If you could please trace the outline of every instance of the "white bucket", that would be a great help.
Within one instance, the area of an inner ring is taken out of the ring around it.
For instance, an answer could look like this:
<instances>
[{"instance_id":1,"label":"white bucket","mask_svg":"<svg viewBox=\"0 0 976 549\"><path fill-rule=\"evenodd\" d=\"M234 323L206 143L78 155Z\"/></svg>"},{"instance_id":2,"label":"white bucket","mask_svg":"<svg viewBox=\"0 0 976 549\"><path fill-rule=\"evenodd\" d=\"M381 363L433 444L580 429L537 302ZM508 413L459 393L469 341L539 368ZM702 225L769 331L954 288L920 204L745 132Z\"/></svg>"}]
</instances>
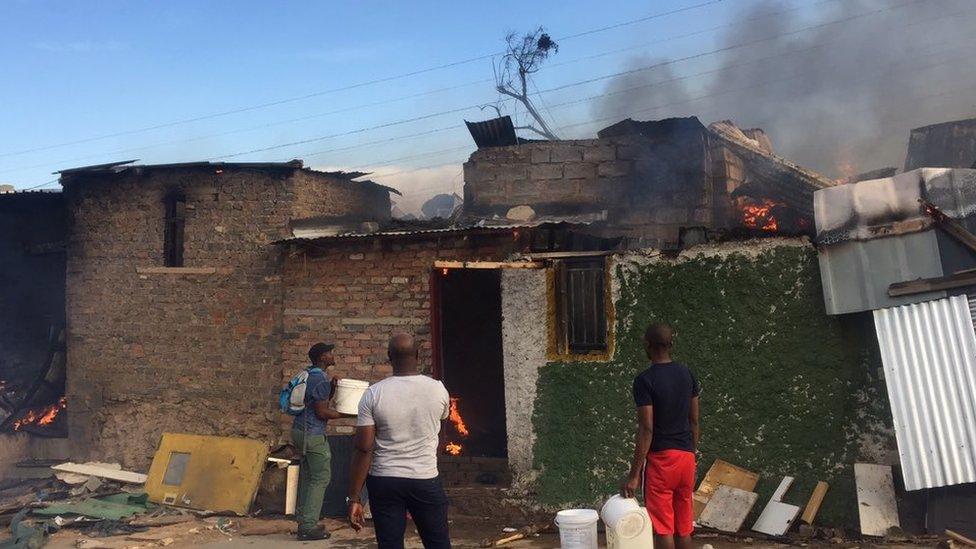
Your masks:
<instances>
[{"instance_id":1,"label":"white bucket","mask_svg":"<svg viewBox=\"0 0 976 549\"><path fill-rule=\"evenodd\" d=\"M586 509L570 509L557 512L555 523L559 529L561 549L598 549L597 526L599 515L596 510Z\"/></svg>"},{"instance_id":2,"label":"white bucket","mask_svg":"<svg viewBox=\"0 0 976 549\"><path fill-rule=\"evenodd\" d=\"M602 508L600 514L606 526L608 548L612 549L647 548L653 548L652 525L646 509L634 498L624 498L619 495L614 495L609 498Z\"/></svg>"},{"instance_id":3,"label":"white bucket","mask_svg":"<svg viewBox=\"0 0 976 549\"><path fill-rule=\"evenodd\" d=\"M369 386L369 382L350 379L340 379L337 384L334 400L335 404L335 408L338 412L349 415L357 415L359 403L364 393Z\"/></svg>"}]
</instances>

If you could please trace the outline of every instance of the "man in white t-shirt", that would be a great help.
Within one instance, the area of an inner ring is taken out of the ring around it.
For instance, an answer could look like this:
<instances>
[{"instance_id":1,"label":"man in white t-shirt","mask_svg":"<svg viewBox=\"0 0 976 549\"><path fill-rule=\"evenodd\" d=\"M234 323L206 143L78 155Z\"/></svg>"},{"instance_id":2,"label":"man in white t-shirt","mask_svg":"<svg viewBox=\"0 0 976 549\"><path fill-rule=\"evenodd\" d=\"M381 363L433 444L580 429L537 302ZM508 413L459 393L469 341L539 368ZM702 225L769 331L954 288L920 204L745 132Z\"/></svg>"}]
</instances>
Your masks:
<instances>
[{"instance_id":1,"label":"man in white t-shirt","mask_svg":"<svg viewBox=\"0 0 976 549\"><path fill-rule=\"evenodd\" d=\"M418 372L418 349L412 336L398 333L389 340L388 354L393 370L392 376L368 388L360 401L350 476L350 486L347 500L351 525L358 531L364 524L361 490L366 485L379 549L403 549L407 511L412 517L426 549L447 549L451 547L448 524L448 501L441 482L437 466L437 453L441 423L449 415L449 395L442 383Z\"/></svg>"}]
</instances>

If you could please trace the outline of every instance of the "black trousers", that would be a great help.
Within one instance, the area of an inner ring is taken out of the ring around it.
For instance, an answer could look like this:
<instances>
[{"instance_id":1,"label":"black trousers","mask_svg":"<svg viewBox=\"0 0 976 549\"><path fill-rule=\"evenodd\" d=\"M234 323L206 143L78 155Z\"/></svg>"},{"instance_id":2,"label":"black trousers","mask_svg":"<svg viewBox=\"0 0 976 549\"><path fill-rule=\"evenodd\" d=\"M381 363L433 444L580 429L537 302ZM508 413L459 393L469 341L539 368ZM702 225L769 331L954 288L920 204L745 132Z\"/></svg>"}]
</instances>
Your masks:
<instances>
[{"instance_id":1,"label":"black trousers","mask_svg":"<svg viewBox=\"0 0 976 549\"><path fill-rule=\"evenodd\" d=\"M403 549L407 511L411 515L419 533L425 549L451 549L448 522L448 500L439 477L424 480L390 477L380 477L368 476L366 482L367 491L379 549Z\"/></svg>"}]
</instances>

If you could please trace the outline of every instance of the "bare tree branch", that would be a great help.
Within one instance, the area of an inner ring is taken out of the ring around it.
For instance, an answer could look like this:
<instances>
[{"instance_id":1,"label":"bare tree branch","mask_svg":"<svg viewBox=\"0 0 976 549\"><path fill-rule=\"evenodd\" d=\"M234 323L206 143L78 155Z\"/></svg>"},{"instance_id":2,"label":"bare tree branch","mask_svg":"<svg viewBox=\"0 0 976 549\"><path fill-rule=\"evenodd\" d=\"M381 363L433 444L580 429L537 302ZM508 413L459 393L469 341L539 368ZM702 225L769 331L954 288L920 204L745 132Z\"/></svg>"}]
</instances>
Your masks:
<instances>
[{"instance_id":1,"label":"bare tree branch","mask_svg":"<svg viewBox=\"0 0 976 549\"><path fill-rule=\"evenodd\" d=\"M539 70L550 54L558 52L558 45L545 33L544 28L540 27L533 32L518 38L515 33L509 33L506 37L507 51L498 64L493 66L497 91L514 99L523 105L539 127L531 126L519 128L533 131L551 140L557 140L558 138L529 98L527 77Z\"/></svg>"},{"instance_id":2,"label":"bare tree branch","mask_svg":"<svg viewBox=\"0 0 976 549\"><path fill-rule=\"evenodd\" d=\"M516 126L513 128L517 130L522 129L531 131L543 137L549 138L549 136L542 130L530 125L526 125L524 126Z\"/></svg>"}]
</instances>

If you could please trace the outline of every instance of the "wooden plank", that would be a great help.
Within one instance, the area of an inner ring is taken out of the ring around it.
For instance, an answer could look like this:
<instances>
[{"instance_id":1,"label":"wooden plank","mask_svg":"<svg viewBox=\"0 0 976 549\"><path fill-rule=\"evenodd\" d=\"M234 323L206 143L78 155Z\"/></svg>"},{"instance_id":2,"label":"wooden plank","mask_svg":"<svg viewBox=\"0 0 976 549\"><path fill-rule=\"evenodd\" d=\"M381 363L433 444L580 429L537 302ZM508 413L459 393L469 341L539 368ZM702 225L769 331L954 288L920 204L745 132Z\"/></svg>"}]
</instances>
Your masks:
<instances>
[{"instance_id":1,"label":"wooden plank","mask_svg":"<svg viewBox=\"0 0 976 549\"><path fill-rule=\"evenodd\" d=\"M513 262L475 261L468 261L438 260L433 263L434 268L446 268L450 269L454 268L479 269L541 269L545 268L545 264L541 262L529 262L527 261Z\"/></svg>"},{"instance_id":2,"label":"wooden plank","mask_svg":"<svg viewBox=\"0 0 976 549\"><path fill-rule=\"evenodd\" d=\"M747 516L754 506L759 494L724 485L718 487L712 495L698 520L699 524L722 531L735 533L739 531Z\"/></svg>"},{"instance_id":3,"label":"wooden plank","mask_svg":"<svg viewBox=\"0 0 976 549\"><path fill-rule=\"evenodd\" d=\"M823 481L819 481L814 489L812 494L807 503L801 517L802 521L807 524L812 524L820 508L829 487L828 483Z\"/></svg>"},{"instance_id":4,"label":"wooden plank","mask_svg":"<svg viewBox=\"0 0 976 549\"><path fill-rule=\"evenodd\" d=\"M136 267L137 274L165 274L188 275L203 275L222 274L226 274L230 269L220 269L213 267Z\"/></svg>"},{"instance_id":5,"label":"wooden plank","mask_svg":"<svg viewBox=\"0 0 976 549\"><path fill-rule=\"evenodd\" d=\"M966 537L956 532L948 529L944 532L946 536L955 541L965 545L976 547L976 541Z\"/></svg>"},{"instance_id":6,"label":"wooden plank","mask_svg":"<svg viewBox=\"0 0 976 549\"><path fill-rule=\"evenodd\" d=\"M116 469L83 464L78 464L70 462L60 464L52 466L53 470L92 476L128 483L137 484L145 484L148 475Z\"/></svg>"},{"instance_id":7,"label":"wooden plank","mask_svg":"<svg viewBox=\"0 0 976 549\"><path fill-rule=\"evenodd\" d=\"M694 516L698 518L714 492L722 485L734 487L751 493L758 482L759 475L745 469L719 459L715 459L693 496Z\"/></svg>"},{"instance_id":8,"label":"wooden plank","mask_svg":"<svg viewBox=\"0 0 976 549\"><path fill-rule=\"evenodd\" d=\"M921 293L958 288L972 285L976 285L976 273L970 272L963 272L944 277L939 277L900 282L889 285L888 294L891 297L897 297Z\"/></svg>"},{"instance_id":9,"label":"wooden plank","mask_svg":"<svg viewBox=\"0 0 976 549\"><path fill-rule=\"evenodd\" d=\"M900 526L897 509L891 467L886 465L855 463L854 469L861 533L865 535L876 536L885 536L890 528Z\"/></svg>"},{"instance_id":10,"label":"wooden plank","mask_svg":"<svg viewBox=\"0 0 976 549\"><path fill-rule=\"evenodd\" d=\"M571 258L594 257L602 257L611 255L618 252L610 251L576 251L572 252L550 252L530 253L525 256L533 260L538 259L558 259Z\"/></svg>"},{"instance_id":11,"label":"wooden plank","mask_svg":"<svg viewBox=\"0 0 976 549\"><path fill-rule=\"evenodd\" d=\"M794 481L794 477L789 476L785 476L778 487L774 492L771 498L772 501L781 501L787 491Z\"/></svg>"}]
</instances>

